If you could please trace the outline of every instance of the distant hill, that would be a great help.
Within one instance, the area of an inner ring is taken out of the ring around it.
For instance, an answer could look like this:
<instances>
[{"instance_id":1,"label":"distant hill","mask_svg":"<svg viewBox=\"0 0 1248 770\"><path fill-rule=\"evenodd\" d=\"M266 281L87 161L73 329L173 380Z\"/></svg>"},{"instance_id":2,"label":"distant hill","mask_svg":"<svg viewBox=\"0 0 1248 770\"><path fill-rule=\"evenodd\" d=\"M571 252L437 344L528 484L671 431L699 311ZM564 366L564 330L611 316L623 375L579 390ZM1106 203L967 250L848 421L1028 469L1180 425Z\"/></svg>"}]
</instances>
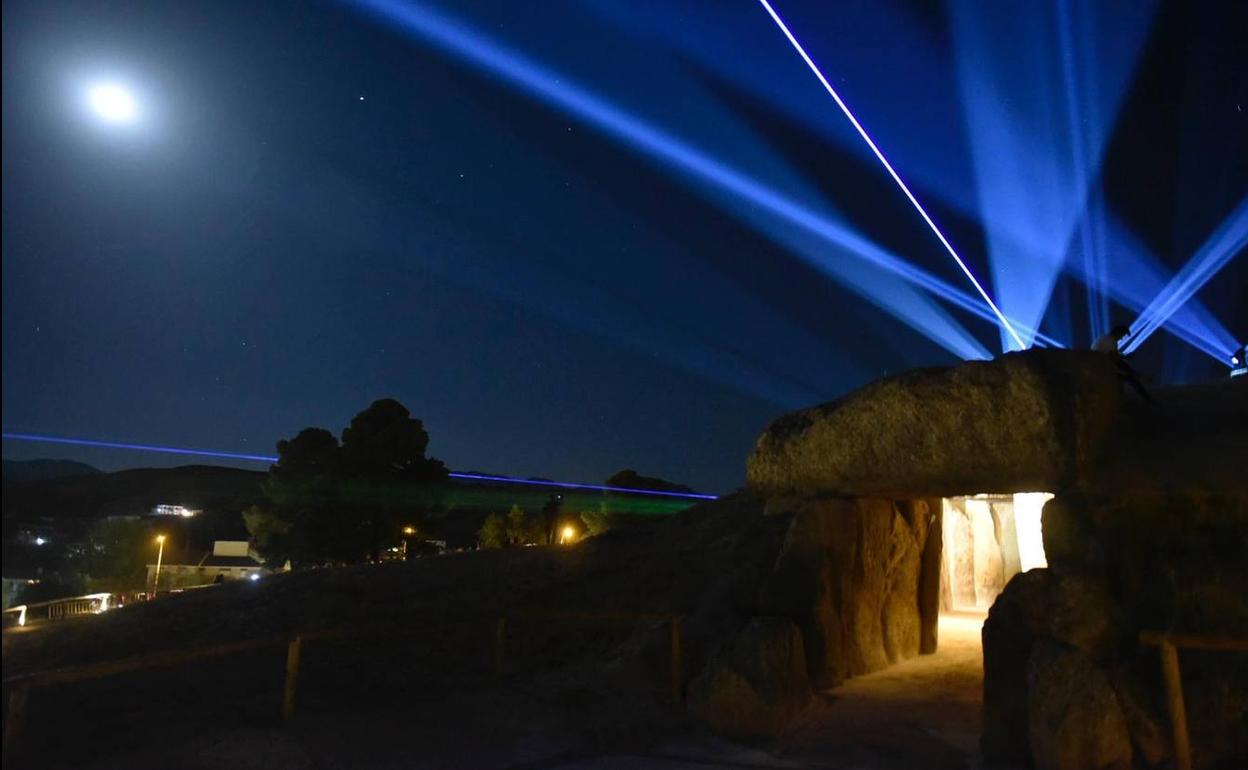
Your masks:
<instances>
[{"instance_id":1,"label":"distant hill","mask_svg":"<svg viewBox=\"0 0 1248 770\"><path fill-rule=\"evenodd\" d=\"M167 503L202 509L206 512L227 511L235 515L259 498L264 472L212 466L185 466L170 468L125 470L120 472L21 481L10 479L6 461L3 488L3 517L7 521L44 517L85 519L111 515L134 515L146 513L157 503Z\"/></svg>"},{"instance_id":2,"label":"distant hill","mask_svg":"<svg viewBox=\"0 0 1248 770\"><path fill-rule=\"evenodd\" d=\"M75 477L101 475L102 471L88 464L69 460L41 459L20 461L4 459L2 469L2 477L4 482L42 481Z\"/></svg>"},{"instance_id":3,"label":"distant hill","mask_svg":"<svg viewBox=\"0 0 1248 770\"><path fill-rule=\"evenodd\" d=\"M46 526L49 518L66 534L82 533L97 519L114 515L144 515L160 502L202 509L204 515L179 525L192 528L198 544L210 543L213 538L236 539L247 535L242 529L241 511L261 500L261 486L268 473L215 466L190 466L140 469L33 480L19 480L8 477L7 462L3 488L3 524L6 537L25 526ZM625 516L667 516L691 506L693 500L514 484L495 481L450 480L416 496L412 506L418 507L431 496L442 513L429 534L456 547L472 546L484 518L491 513L506 513L514 504L532 513L540 511L554 493L561 493L563 514L575 519L582 511L600 511ZM633 474L616 476L629 488L683 491L689 488Z\"/></svg>"},{"instance_id":4,"label":"distant hill","mask_svg":"<svg viewBox=\"0 0 1248 770\"><path fill-rule=\"evenodd\" d=\"M660 478L643 476L631 469L626 469L618 472L606 480L606 485L620 488L685 493L695 492L692 488Z\"/></svg>"}]
</instances>

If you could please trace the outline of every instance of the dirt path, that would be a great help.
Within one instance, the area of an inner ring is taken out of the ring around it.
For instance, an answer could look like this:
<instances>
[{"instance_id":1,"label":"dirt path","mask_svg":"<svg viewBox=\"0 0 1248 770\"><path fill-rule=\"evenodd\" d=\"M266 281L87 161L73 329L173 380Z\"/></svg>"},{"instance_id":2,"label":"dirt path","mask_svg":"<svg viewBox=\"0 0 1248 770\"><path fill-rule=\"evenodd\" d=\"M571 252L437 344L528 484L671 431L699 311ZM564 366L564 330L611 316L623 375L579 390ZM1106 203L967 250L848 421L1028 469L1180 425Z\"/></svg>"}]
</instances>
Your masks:
<instances>
[{"instance_id":1,"label":"dirt path","mask_svg":"<svg viewBox=\"0 0 1248 770\"><path fill-rule=\"evenodd\" d=\"M782 755L818 766L878 768L958 768L978 766L977 753L982 699L982 652L980 634L984 615L957 614L941 616L938 653L897 664L883 671L853 679L838 688L823 693L801 721L800 725L782 741Z\"/></svg>"},{"instance_id":2,"label":"dirt path","mask_svg":"<svg viewBox=\"0 0 1248 770\"><path fill-rule=\"evenodd\" d=\"M604 757L553 765L561 770L614 770L618 768L645 768L649 770L731 768L859 768L863 770L910 770L914 768L979 768L978 744L982 698L982 663L981 630L985 615L961 613L941 616L938 653L907 661L871 675L854 678L842 686L819 694L795 728L774 746L753 748L702 738L674 742L641 755Z\"/></svg>"}]
</instances>

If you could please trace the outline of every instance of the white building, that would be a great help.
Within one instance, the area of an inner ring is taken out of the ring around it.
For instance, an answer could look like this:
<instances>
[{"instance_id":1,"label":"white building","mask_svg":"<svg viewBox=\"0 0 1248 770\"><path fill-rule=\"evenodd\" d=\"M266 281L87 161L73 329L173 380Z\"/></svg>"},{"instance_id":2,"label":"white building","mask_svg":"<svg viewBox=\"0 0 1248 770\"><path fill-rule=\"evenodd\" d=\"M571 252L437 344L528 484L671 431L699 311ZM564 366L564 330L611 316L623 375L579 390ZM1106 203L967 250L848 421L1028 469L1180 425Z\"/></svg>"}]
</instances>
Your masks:
<instances>
[{"instance_id":1,"label":"white building","mask_svg":"<svg viewBox=\"0 0 1248 770\"><path fill-rule=\"evenodd\" d=\"M171 589L213 584L230 580L257 579L266 571L247 541L215 541L213 550L194 561L184 557L175 557L161 564L159 584L156 580L156 563L147 564L147 586L150 590L154 586Z\"/></svg>"}]
</instances>

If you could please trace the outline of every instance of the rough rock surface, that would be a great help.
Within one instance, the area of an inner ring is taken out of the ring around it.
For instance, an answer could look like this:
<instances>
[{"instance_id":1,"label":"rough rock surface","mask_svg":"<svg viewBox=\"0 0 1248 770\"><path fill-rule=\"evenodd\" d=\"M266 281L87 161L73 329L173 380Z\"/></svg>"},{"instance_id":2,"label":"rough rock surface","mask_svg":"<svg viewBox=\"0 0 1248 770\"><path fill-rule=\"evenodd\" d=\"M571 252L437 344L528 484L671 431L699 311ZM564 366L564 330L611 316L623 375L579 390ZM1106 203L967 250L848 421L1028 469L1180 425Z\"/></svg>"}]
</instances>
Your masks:
<instances>
[{"instance_id":1,"label":"rough rock surface","mask_svg":"<svg viewBox=\"0 0 1248 770\"><path fill-rule=\"evenodd\" d=\"M876 381L835 402L786 415L773 423L759 439L746 467L749 487L765 495L844 495L907 498L987 492L1049 491L1071 486L1092 473L1119 412L1121 392L1112 357L1090 352L1032 350L985 362L969 362L954 367L917 370Z\"/></svg>"},{"instance_id":2,"label":"rough rock surface","mask_svg":"<svg viewBox=\"0 0 1248 770\"><path fill-rule=\"evenodd\" d=\"M712 661L689 688L689 705L691 710L715 729L734 735L779 735L807 704L811 691L801 633L789 619L775 617L757 617L752 620L723 653Z\"/></svg>"},{"instance_id":3,"label":"rough rock surface","mask_svg":"<svg viewBox=\"0 0 1248 770\"><path fill-rule=\"evenodd\" d=\"M1029 719L1029 738L1032 760L1037 770L1130 770L1133 754L1125 718L1114 691L1105 674L1086 653L1045 640L1037 644L1030 655L1027 672L1027 707Z\"/></svg>"},{"instance_id":4,"label":"rough rock surface","mask_svg":"<svg viewBox=\"0 0 1248 770\"><path fill-rule=\"evenodd\" d=\"M1201 630L1248 634L1248 487L1240 495L1175 493L1159 494L1068 494L1047 503L1043 516L1043 539L1050 566L1061 572L1079 571L1096 575L1121 602L1132 622L1139 628Z\"/></svg>"},{"instance_id":5,"label":"rough rock surface","mask_svg":"<svg viewBox=\"0 0 1248 770\"><path fill-rule=\"evenodd\" d=\"M984 685L982 750L987 759L1004 762L1025 762L1031 753L1031 727L1028 669L1036 646L1045 641L1057 642L1097 659L1111 653L1121 641L1113 605L1106 592L1094 582L1079 576L1059 576L1047 569L1036 569L1015 576L991 608L982 632L984 653Z\"/></svg>"},{"instance_id":6,"label":"rough rock surface","mask_svg":"<svg viewBox=\"0 0 1248 770\"><path fill-rule=\"evenodd\" d=\"M849 677L875 671L919 653L924 638L934 639L940 567L923 562L940 557L927 546L930 534L940 530L940 503L937 499L896 501L860 498L803 501L793 514L783 548L759 601L763 611L791 618L802 629L808 670L816 687L832 687ZM924 576L934 584L925 586Z\"/></svg>"},{"instance_id":7,"label":"rough rock surface","mask_svg":"<svg viewBox=\"0 0 1248 770\"><path fill-rule=\"evenodd\" d=\"M1050 567L1016 576L995 603L984 626L984 755L994 761L1066 762L1048 766L1081 767L1092 760L1067 744L1085 739L1066 732L1066 724L1044 716L1066 710L1068 695L1034 678L1037 651L1055 644L1077 651L1094 670L1080 676L1107 681L1126 726L1136 763L1147 768L1164 764L1170 751L1156 649L1135 644L1140 630L1154 630L1238 637L1248 634L1248 494L1237 496L1224 489L1197 495L1188 490L1161 494L1150 488L1060 494L1045 507L1043 518L1045 548ZM1248 756L1248 669L1223 653L1181 652L1181 665L1193 757L1197 767ZM1081 696L1113 712L1100 691Z\"/></svg>"}]
</instances>

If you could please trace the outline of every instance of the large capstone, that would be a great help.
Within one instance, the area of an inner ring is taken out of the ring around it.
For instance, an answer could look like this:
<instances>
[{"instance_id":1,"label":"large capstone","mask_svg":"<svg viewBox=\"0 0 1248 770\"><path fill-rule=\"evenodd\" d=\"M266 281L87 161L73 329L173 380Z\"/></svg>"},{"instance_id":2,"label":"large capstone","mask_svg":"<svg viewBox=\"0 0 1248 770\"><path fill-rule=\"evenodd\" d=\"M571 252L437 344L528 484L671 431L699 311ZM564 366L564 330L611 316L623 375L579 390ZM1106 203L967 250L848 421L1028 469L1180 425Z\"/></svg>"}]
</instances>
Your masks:
<instances>
[{"instance_id":1,"label":"large capstone","mask_svg":"<svg viewBox=\"0 0 1248 770\"><path fill-rule=\"evenodd\" d=\"M1093 474L1119 412L1121 388L1113 357L1095 352L1032 350L984 362L969 362L954 367L921 369L876 381L836 401L787 415L775 421L760 437L746 467L749 486L769 498L780 496L840 495L907 498L989 492L1045 491L1070 487Z\"/></svg>"}]
</instances>

